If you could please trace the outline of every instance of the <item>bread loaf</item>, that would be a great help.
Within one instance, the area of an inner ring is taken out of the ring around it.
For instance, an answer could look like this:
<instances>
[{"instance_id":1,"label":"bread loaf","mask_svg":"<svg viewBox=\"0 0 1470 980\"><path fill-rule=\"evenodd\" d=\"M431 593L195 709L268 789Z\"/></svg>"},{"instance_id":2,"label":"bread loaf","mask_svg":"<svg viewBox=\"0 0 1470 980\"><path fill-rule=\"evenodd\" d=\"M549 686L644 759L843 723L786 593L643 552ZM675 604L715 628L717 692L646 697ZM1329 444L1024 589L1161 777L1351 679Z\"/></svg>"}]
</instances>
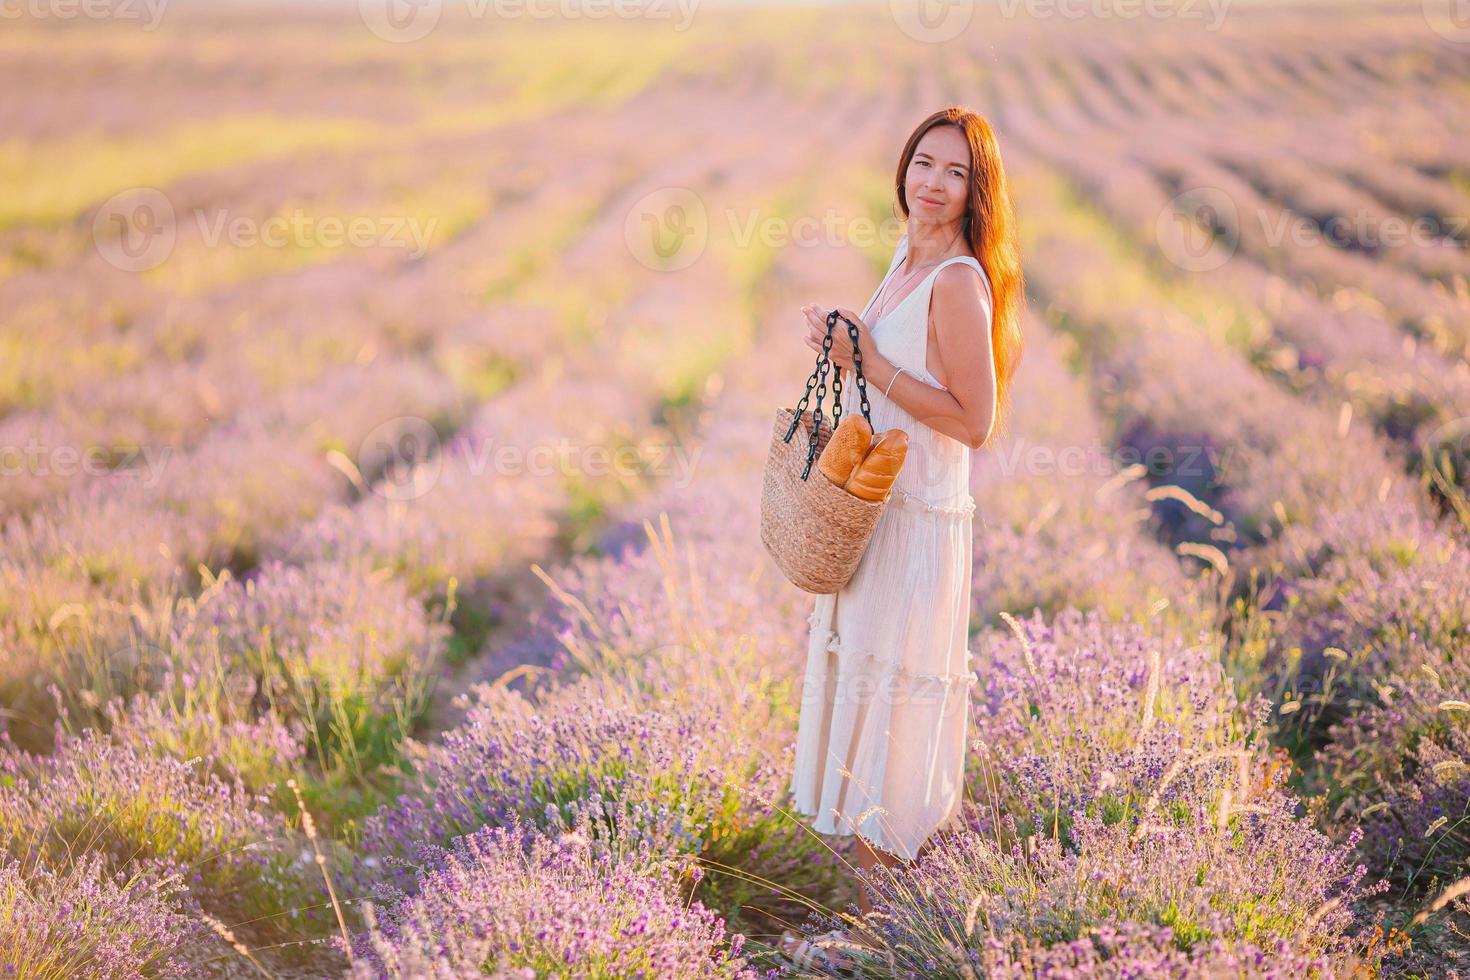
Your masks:
<instances>
[{"instance_id":1,"label":"bread loaf","mask_svg":"<svg viewBox=\"0 0 1470 980\"><path fill-rule=\"evenodd\" d=\"M902 429L892 428L882 432L873 447L853 470L843 487L850 493L864 500L875 501L883 500L889 492L903 464L908 446L908 434Z\"/></svg>"},{"instance_id":2,"label":"bread loaf","mask_svg":"<svg viewBox=\"0 0 1470 980\"><path fill-rule=\"evenodd\" d=\"M857 413L842 419L819 456L818 466L821 471L835 486L842 487L858 465L866 456L874 440L871 426L865 418Z\"/></svg>"}]
</instances>

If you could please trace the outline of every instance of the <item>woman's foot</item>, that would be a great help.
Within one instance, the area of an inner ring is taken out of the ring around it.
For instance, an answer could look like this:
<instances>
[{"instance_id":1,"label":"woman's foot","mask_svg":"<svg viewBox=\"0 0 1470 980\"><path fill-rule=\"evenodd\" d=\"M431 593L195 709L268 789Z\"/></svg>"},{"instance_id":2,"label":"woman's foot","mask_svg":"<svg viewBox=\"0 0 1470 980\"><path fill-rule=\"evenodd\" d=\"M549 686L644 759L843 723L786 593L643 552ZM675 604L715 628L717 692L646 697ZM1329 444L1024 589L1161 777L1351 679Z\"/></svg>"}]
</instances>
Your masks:
<instances>
[{"instance_id":1,"label":"woman's foot","mask_svg":"<svg viewBox=\"0 0 1470 980\"><path fill-rule=\"evenodd\" d=\"M824 969L847 970L853 966L853 959L843 951L858 947L843 930L835 929L814 937L801 937L788 932L781 937L779 948L794 967L801 969Z\"/></svg>"}]
</instances>

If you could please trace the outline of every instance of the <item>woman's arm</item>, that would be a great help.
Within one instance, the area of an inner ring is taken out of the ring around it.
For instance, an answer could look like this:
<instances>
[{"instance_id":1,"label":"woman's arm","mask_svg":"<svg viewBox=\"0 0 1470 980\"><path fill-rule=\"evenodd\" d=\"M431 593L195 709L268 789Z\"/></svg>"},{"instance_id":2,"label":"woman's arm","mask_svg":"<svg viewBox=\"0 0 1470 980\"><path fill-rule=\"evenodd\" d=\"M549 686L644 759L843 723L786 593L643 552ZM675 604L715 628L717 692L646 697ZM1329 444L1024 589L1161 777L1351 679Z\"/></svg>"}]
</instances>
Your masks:
<instances>
[{"instance_id":1,"label":"woman's arm","mask_svg":"<svg viewBox=\"0 0 1470 980\"><path fill-rule=\"evenodd\" d=\"M905 371L894 383L887 396L926 425L979 450L989 438L994 423L997 387L991 345L991 304L983 282L976 270L960 262L939 272L932 290L930 316L934 324L941 370L934 376L948 387L939 389ZM884 358L869 377L885 388L897 369Z\"/></svg>"}]
</instances>

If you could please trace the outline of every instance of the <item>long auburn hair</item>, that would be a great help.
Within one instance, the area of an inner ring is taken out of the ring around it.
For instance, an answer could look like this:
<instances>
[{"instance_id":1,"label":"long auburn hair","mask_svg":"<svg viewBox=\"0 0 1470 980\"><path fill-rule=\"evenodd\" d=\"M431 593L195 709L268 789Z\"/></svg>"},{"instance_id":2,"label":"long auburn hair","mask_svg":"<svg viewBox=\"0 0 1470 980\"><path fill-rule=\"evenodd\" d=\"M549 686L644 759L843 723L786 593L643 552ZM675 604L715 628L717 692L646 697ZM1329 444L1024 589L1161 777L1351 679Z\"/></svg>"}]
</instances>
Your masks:
<instances>
[{"instance_id":1,"label":"long auburn hair","mask_svg":"<svg viewBox=\"0 0 1470 980\"><path fill-rule=\"evenodd\" d=\"M908 138L898 163L895 179L897 200L905 221L911 214L905 191L906 173L920 140L929 130L942 125L954 125L964 134L970 150L970 184L961 232L990 279L993 301L991 336L997 383L996 421L986 446L1005 435L1009 425L1011 380L1020 362L1022 351L1021 310L1024 303L1024 285L1014 208L996 136L986 118L968 108L954 105L938 110L923 120Z\"/></svg>"}]
</instances>

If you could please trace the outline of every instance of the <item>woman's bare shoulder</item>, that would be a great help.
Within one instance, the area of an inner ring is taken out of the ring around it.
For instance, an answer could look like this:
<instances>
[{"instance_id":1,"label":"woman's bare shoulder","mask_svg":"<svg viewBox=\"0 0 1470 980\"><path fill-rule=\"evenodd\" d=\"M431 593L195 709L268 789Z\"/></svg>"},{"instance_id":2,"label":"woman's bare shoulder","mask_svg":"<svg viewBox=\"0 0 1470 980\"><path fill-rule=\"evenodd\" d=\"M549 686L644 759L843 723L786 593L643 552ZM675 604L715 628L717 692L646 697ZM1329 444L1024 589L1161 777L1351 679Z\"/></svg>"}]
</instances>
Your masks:
<instances>
[{"instance_id":1,"label":"woman's bare shoulder","mask_svg":"<svg viewBox=\"0 0 1470 980\"><path fill-rule=\"evenodd\" d=\"M982 288L986 299L989 300L990 286L988 276L978 258L967 255L955 257L972 259L974 263L953 261L939 271L935 278L935 290L950 293L964 293L970 291L977 284Z\"/></svg>"}]
</instances>

